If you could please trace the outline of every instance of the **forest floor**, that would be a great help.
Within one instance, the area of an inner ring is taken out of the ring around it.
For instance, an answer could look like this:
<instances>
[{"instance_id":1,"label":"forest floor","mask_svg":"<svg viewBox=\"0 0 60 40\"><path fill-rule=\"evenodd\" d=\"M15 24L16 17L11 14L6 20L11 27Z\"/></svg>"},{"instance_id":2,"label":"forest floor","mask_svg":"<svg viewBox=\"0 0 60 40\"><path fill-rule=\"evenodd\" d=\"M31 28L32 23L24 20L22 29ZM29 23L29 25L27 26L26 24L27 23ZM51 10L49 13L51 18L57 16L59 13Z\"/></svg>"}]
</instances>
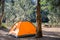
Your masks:
<instances>
[{"instance_id":1,"label":"forest floor","mask_svg":"<svg viewBox=\"0 0 60 40\"><path fill-rule=\"evenodd\" d=\"M42 27L42 29L43 37L41 38L27 37L28 38L17 38L7 35L8 31L8 29L2 29L4 28L1 29L0 27L0 40L60 40L60 28L56 28L58 27L54 28L56 27L52 28Z\"/></svg>"}]
</instances>

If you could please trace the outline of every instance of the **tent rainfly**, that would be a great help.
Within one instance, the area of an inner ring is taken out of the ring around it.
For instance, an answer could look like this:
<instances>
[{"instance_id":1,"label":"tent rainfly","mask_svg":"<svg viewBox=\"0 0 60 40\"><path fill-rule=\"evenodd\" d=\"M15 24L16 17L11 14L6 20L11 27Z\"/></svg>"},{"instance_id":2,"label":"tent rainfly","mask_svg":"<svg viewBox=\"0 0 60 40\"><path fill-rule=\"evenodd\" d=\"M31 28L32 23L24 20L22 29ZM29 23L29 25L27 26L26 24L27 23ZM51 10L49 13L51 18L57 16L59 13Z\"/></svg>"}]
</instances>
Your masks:
<instances>
[{"instance_id":1,"label":"tent rainfly","mask_svg":"<svg viewBox=\"0 0 60 40\"><path fill-rule=\"evenodd\" d=\"M23 22L18 22L12 26L12 27L9 32L9 35L12 35L16 37L22 37L27 36L31 36L36 34L36 28L31 22L25 21L21 21Z\"/></svg>"}]
</instances>

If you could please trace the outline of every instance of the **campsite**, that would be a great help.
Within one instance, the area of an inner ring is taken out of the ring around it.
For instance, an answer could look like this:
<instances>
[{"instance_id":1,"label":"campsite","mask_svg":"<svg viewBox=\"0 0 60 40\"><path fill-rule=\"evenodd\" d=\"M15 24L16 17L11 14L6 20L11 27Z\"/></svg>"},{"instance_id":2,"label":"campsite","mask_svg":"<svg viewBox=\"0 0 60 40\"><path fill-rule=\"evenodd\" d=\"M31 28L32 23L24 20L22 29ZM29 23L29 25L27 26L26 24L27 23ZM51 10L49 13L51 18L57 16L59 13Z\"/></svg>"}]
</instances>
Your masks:
<instances>
[{"instance_id":1,"label":"campsite","mask_svg":"<svg viewBox=\"0 0 60 40\"><path fill-rule=\"evenodd\" d=\"M60 40L60 0L0 0L0 40Z\"/></svg>"}]
</instances>

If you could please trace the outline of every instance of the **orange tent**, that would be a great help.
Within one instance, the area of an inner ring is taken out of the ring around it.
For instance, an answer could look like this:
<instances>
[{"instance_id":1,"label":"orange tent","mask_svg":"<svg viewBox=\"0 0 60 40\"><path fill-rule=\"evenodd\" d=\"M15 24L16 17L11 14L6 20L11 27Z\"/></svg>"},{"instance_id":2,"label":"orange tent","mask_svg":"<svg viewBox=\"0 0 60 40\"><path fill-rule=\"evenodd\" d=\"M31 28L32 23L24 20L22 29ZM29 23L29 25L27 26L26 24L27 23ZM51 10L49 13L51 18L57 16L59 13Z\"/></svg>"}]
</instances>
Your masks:
<instances>
[{"instance_id":1,"label":"orange tent","mask_svg":"<svg viewBox=\"0 0 60 40\"><path fill-rule=\"evenodd\" d=\"M17 37L23 36L34 35L36 34L36 28L32 23L27 21L22 21L24 22L18 22L10 29L9 34L13 35Z\"/></svg>"}]
</instances>

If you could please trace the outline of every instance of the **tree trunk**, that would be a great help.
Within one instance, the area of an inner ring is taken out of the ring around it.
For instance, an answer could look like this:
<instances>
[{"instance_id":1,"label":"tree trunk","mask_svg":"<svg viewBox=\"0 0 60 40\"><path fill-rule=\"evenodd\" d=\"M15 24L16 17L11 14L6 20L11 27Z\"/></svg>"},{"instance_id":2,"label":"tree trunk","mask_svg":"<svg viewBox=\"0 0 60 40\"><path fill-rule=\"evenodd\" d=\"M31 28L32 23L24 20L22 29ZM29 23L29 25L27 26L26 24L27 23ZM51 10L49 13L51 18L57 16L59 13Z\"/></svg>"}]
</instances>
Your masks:
<instances>
[{"instance_id":1,"label":"tree trunk","mask_svg":"<svg viewBox=\"0 0 60 40\"><path fill-rule=\"evenodd\" d=\"M1 0L0 1L0 7L1 5Z\"/></svg>"},{"instance_id":2,"label":"tree trunk","mask_svg":"<svg viewBox=\"0 0 60 40\"><path fill-rule=\"evenodd\" d=\"M36 34L37 38L41 38L42 36L42 30L41 26L42 20L41 19L41 15L40 11L41 7L39 2L41 1L39 0L37 0L37 15L36 19L37 23L37 36Z\"/></svg>"},{"instance_id":3,"label":"tree trunk","mask_svg":"<svg viewBox=\"0 0 60 40\"><path fill-rule=\"evenodd\" d=\"M1 6L2 10L2 15L0 15L0 26L1 26L4 15L4 4L5 0L1 0L2 8Z\"/></svg>"},{"instance_id":4,"label":"tree trunk","mask_svg":"<svg viewBox=\"0 0 60 40\"><path fill-rule=\"evenodd\" d=\"M1 5L1 0L0 1L0 7ZM1 21L1 16L0 15L0 20ZM0 22L0 27L1 25L1 23L2 22ZM1 10L0 9L0 11L1 11ZM0 12L0 14L1 14L1 13Z\"/></svg>"},{"instance_id":5,"label":"tree trunk","mask_svg":"<svg viewBox=\"0 0 60 40\"><path fill-rule=\"evenodd\" d=\"M1 16L0 18L0 27L1 25Z\"/></svg>"}]
</instances>

